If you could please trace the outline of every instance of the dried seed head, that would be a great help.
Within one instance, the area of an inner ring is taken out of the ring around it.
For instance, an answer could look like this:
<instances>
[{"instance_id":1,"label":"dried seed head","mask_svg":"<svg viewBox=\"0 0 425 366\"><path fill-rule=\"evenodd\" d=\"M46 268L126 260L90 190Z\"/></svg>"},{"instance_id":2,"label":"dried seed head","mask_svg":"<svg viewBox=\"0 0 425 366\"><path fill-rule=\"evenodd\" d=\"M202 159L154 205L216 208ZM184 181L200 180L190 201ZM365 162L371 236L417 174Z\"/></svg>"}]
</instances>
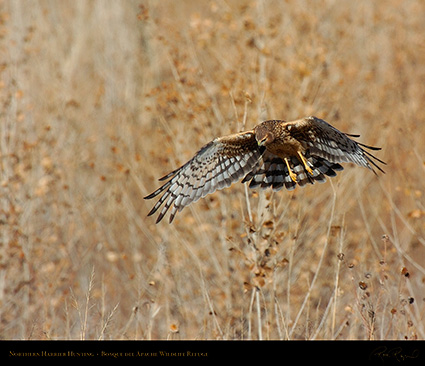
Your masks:
<instances>
[{"instance_id":1,"label":"dried seed head","mask_svg":"<svg viewBox=\"0 0 425 366\"><path fill-rule=\"evenodd\" d=\"M178 333L179 331L179 329L178 325L177 325L173 323L174 324L171 324L169 329L171 333Z\"/></svg>"},{"instance_id":2,"label":"dried seed head","mask_svg":"<svg viewBox=\"0 0 425 366\"><path fill-rule=\"evenodd\" d=\"M366 290L368 286L367 285L365 282L361 281L360 280L359 285L360 289L362 290Z\"/></svg>"},{"instance_id":3,"label":"dried seed head","mask_svg":"<svg viewBox=\"0 0 425 366\"><path fill-rule=\"evenodd\" d=\"M401 270L401 275L403 275L408 278L410 277L410 274L406 267L403 267Z\"/></svg>"}]
</instances>

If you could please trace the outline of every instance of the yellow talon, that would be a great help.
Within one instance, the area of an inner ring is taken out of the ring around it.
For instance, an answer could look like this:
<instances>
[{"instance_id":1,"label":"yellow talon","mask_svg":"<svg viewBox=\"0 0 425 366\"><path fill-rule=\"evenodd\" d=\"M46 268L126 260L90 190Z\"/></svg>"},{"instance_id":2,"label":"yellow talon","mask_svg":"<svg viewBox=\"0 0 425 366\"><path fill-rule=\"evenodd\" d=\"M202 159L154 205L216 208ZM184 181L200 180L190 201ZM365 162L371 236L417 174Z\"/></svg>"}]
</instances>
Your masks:
<instances>
[{"instance_id":1,"label":"yellow talon","mask_svg":"<svg viewBox=\"0 0 425 366\"><path fill-rule=\"evenodd\" d=\"M284 159L287 166L290 178L296 183L297 181L297 175L294 173L292 171L290 167L289 162L287 158Z\"/></svg>"},{"instance_id":2,"label":"yellow talon","mask_svg":"<svg viewBox=\"0 0 425 366\"><path fill-rule=\"evenodd\" d=\"M313 175L313 171L308 164L304 157L300 151L298 151L298 154L306 170L312 175Z\"/></svg>"}]
</instances>

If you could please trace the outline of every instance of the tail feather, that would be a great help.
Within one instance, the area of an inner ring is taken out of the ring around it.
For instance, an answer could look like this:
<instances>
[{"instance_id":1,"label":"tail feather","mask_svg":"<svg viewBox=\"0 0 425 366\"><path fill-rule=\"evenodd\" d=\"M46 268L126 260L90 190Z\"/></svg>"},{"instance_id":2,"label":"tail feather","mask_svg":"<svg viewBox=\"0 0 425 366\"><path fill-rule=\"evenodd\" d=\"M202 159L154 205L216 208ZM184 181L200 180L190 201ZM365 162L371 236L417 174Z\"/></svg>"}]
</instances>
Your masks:
<instances>
[{"instance_id":1,"label":"tail feather","mask_svg":"<svg viewBox=\"0 0 425 366\"><path fill-rule=\"evenodd\" d=\"M332 163L323 158L313 156L306 158L308 164L314 174L309 173L301 162L295 157L290 158L290 168L297 177L297 183L291 179L287 165L282 159L275 156L273 157L265 158L260 164L244 177L241 183L250 182L249 187L253 189L259 188L264 189L270 187L275 191L278 191L284 187L288 190L294 190L297 184L302 187L308 184L313 184L316 182L322 183L326 181L326 176L332 177L336 176L336 171L340 171L344 169L339 163Z\"/></svg>"}]
</instances>

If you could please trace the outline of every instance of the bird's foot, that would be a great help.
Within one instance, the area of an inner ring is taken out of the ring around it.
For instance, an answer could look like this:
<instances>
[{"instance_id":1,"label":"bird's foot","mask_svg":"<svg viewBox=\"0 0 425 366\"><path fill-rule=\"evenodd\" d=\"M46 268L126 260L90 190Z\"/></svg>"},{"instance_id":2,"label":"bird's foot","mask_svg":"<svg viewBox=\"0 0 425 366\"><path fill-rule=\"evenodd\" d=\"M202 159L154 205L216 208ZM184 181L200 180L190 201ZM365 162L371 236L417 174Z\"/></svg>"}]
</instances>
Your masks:
<instances>
[{"instance_id":1,"label":"bird's foot","mask_svg":"<svg viewBox=\"0 0 425 366\"><path fill-rule=\"evenodd\" d=\"M289 175L293 182L297 183L297 176L292 170L290 166L289 162L287 158L284 159L287 166Z\"/></svg>"},{"instance_id":2,"label":"bird's foot","mask_svg":"<svg viewBox=\"0 0 425 366\"><path fill-rule=\"evenodd\" d=\"M298 151L298 154L304 166L307 171L308 172L312 175L314 174L313 171L310 166L309 166L307 161L302 154L302 152Z\"/></svg>"}]
</instances>

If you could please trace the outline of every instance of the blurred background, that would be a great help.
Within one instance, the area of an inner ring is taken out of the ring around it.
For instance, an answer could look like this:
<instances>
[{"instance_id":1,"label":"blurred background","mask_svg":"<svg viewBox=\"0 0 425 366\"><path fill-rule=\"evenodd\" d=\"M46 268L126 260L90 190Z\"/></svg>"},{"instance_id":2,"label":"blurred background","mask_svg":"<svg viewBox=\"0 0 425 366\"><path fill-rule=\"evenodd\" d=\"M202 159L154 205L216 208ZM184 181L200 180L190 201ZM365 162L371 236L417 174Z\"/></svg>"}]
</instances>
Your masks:
<instances>
[{"instance_id":1,"label":"blurred background","mask_svg":"<svg viewBox=\"0 0 425 366\"><path fill-rule=\"evenodd\" d=\"M0 339L424 339L425 225L425 45L425 2L420 0L334 1L330 0L148 1L79 0L71 1L1 0L0 5L0 168ZM387 163L385 176L348 164L332 181L287 192L248 191L241 183L206 197L177 215L172 225L146 216L154 202L142 199L159 186L158 179L186 162L200 147L215 137L248 129L265 119L295 119L310 115L321 117L345 133L361 134L359 141L383 148L376 155Z\"/></svg>"}]
</instances>

